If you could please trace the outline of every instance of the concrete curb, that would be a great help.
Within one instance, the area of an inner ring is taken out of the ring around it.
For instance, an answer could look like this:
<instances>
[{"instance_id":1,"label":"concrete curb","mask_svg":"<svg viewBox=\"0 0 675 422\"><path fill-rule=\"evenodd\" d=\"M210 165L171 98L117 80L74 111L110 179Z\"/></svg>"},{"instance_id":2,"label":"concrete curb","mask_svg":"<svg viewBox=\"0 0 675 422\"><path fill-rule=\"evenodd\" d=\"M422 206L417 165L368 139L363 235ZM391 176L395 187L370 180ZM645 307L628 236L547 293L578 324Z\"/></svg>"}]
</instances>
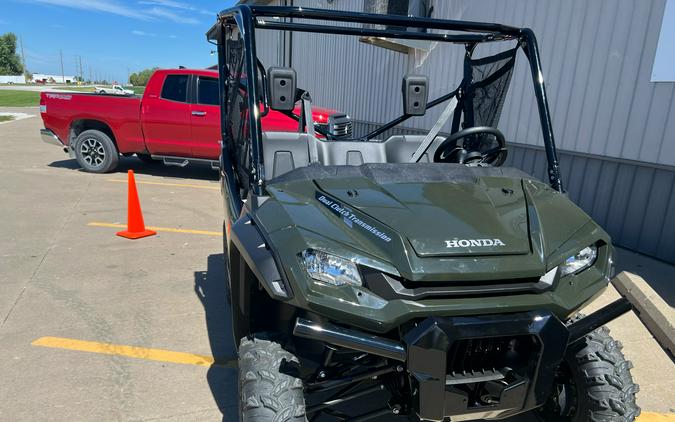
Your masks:
<instances>
[{"instance_id":1,"label":"concrete curb","mask_svg":"<svg viewBox=\"0 0 675 422\"><path fill-rule=\"evenodd\" d=\"M635 312L638 317L664 349L670 352L671 358L675 356L675 310L671 307L648 285L646 281L639 276L635 274L627 272L621 272L611 280L612 283L619 293L630 301L634 308Z\"/></svg>"}]
</instances>

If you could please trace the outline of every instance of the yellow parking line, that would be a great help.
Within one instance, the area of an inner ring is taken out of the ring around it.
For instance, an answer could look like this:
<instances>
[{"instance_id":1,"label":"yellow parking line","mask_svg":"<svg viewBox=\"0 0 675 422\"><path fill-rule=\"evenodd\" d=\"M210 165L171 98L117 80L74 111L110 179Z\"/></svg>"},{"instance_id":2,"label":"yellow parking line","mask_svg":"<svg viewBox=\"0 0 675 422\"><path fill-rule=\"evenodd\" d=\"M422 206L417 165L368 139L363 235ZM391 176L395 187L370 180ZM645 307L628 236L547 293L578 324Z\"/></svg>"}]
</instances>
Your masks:
<instances>
[{"instance_id":1,"label":"yellow parking line","mask_svg":"<svg viewBox=\"0 0 675 422\"><path fill-rule=\"evenodd\" d=\"M195 365L208 367L214 364L214 359L209 356L165 350L122 345L56 337L41 337L31 343L32 345L46 347L103 354L123 356L133 358L174 363Z\"/></svg>"},{"instance_id":2,"label":"yellow parking line","mask_svg":"<svg viewBox=\"0 0 675 422\"><path fill-rule=\"evenodd\" d=\"M675 421L675 414L671 413L667 414L663 414L654 412L642 412L640 416L635 421L642 422L671 422Z\"/></svg>"},{"instance_id":3,"label":"yellow parking line","mask_svg":"<svg viewBox=\"0 0 675 422\"><path fill-rule=\"evenodd\" d=\"M201 189L220 190L220 187L216 186L203 185L193 184L169 183L162 182L142 181L136 181L137 184L154 185L174 187L183 187ZM116 179L108 179L107 181L111 182L122 183L128 183L128 180Z\"/></svg>"},{"instance_id":4,"label":"yellow parking line","mask_svg":"<svg viewBox=\"0 0 675 422\"><path fill-rule=\"evenodd\" d=\"M192 234L206 235L211 236L217 236L222 237L222 232L216 231L196 230L175 228L157 227L146 226L146 230L147 229L159 232L185 233ZM119 228L126 228L126 225L122 224L118 224L99 222L91 222L86 225L96 227Z\"/></svg>"},{"instance_id":5,"label":"yellow parking line","mask_svg":"<svg viewBox=\"0 0 675 422\"><path fill-rule=\"evenodd\" d=\"M42 337L33 341L31 345L53 348L121 356L140 359L190 365L204 366L209 367L215 363L213 357L203 355L166 350L114 344L56 337ZM665 414L653 412L644 412L635 420L638 422L671 422L675 421L675 414L671 413Z\"/></svg>"}]
</instances>

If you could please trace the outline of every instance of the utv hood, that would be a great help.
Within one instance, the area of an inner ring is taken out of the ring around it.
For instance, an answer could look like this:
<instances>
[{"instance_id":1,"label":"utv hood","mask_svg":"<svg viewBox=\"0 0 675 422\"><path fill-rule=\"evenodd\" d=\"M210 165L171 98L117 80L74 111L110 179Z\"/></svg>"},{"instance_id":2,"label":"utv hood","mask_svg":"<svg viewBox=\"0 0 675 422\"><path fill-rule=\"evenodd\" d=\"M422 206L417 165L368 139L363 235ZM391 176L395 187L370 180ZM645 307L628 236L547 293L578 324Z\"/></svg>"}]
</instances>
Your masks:
<instances>
[{"instance_id":1,"label":"utv hood","mask_svg":"<svg viewBox=\"0 0 675 422\"><path fill-rule=\"evenodd\" d=\"M408 241L417 255L423 257L444 256L497 255L527 254L530 250L527 217L527 205L520 179L496 178L487 177L461 183L438 181L429 183L386 181L377 182L364 178L351 180L346 190L344 180L329 179L316 180L319 190L317 200L334 212L341 215L347 224L358 225L367 229L372 226L358 217L360 213L351 213L355 209L382 224L382 230L375 226L374 230L383 232L392 231L396 232Z\"/></svg>"}]
</instances>

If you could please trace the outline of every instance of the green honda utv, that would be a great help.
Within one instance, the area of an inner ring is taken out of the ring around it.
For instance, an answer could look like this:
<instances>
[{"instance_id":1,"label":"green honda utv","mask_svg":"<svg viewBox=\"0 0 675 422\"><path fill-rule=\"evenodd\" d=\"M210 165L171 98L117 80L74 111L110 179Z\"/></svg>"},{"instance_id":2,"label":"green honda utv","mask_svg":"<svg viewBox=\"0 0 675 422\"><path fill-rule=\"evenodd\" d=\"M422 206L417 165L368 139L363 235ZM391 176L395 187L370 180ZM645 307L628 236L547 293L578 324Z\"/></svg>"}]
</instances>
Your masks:
<instances>
[{"instance_id":1,"label":"green honda utv","mask_svg":"<svg viewBox=\"0 0 675 422\"><path fill-rule=\"evenodd\" d=\"M498 420L589 421L632 421L639 413L629 363L603 325L632 309L624 298L584 317L577 312L604 291L613 272L613 249L609 235L568 199L563 189L536 39L532 30L496 24L290 7L268 7L243 4L221 12L206 38L218 46L222 135L221 175L225 214L223 230L233 334L239 355L239 416L244 422L407 420L438 421ZM533 116L512 114L505 124L515 125L513 117L538 122L547 158L547 184L504 164L510 147L499 127L500 114L507 111L509 82L518 68L532 84ZM297 132L263 132L260 121L272 109L297 121ZM312 101L349 113L320 123L313 121Z\"/></svg>"}]
</instances>

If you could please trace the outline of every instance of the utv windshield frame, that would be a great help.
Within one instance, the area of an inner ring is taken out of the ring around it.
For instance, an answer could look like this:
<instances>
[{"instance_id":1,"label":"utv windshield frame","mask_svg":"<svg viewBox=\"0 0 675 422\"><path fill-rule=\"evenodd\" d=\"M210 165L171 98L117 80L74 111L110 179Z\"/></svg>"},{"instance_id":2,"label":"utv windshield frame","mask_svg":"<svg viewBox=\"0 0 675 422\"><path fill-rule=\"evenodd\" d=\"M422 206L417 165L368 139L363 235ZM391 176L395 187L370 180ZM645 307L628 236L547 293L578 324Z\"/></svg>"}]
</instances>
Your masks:
<instances>
[{"instance_id":1,"label":"utv windshield frame","mask_svg":"<svg viewBox=\"0 0 675 422\"><path fill-rule=\"evenodd\" d=\"M295 7L282 7L260 6L242 4L221 12L216 23L207 33L207 39L218 46L219 72L221 82L229 78L225 45L228 26L237 25L245 51L243 60L250 80L265 79L264 72L260 73L256 51L255 28L260 29L402 39L409 39L464 44L468 47L465 60L472 60L471 54L475 45L480 43L509 40L517 40L528 60L536 97L547 161L549 183L553 189L563 192L561 177L537 41L533 31L528 28L520 28L494 23L476 22L376 14ZM250 142L251 175L248 181L252 192L257 195L263 195L265 169L262 151L262 133L260 119L267 111L261 112L257 98L266 101L267 97L258 84L248 84L248 119ZM221 167L231 183L233 179L227 148L228 135L225 129L227 114L228 94L226 84L220 83L221 129L223 140L223 153L221 157ZM294 22L293 19L314 20L368 24L387 27L395 26L408 28L446 30L454 33L411 32L399 30L358 27L350 27ZM404 114L370 133L365 138L381 133L403 122L412 116ZM456 94L457 90L429 102L429 106L435 106L451 98ZM259 18L278 18L279 21L264 20Z\"/></svg>"}]
</instances>

